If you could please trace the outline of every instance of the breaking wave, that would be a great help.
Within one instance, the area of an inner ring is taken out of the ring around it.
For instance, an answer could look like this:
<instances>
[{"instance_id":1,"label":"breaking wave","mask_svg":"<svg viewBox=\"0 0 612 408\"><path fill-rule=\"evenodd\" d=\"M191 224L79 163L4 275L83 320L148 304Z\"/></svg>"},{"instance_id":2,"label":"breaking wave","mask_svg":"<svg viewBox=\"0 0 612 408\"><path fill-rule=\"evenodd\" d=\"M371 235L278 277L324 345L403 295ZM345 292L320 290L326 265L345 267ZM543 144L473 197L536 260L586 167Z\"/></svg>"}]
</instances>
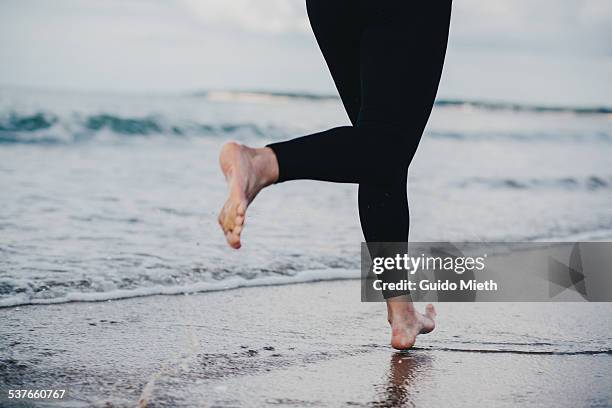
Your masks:
<instances>
[{"instance_id":1,"label":"breaking wave","mask_svg":"<svg viewBox=\"0 0 612 408\"><path fill-rule=\"evenodd\" d=\"M612 114L612 107L604 106L562 106L540 105L525 104L505 102L453 99L440 99L435 101L435 105L441 107L455 107L477 109L522 112L545 113L569 113L579 115L607 115ZM336 100L340 98L336 95L301 92L279 92L257 91L226 91L215 90L211 91L201 91L192 93L191 96L205 98L211 100L223 100L257 102L292 100L302 100L319 101Z\"/></svg>"},{"instance_id":2,"label":"breaking wave","mask_svg":"<svg viewBox=\"0 0 612 408\"><path fill-rule=\"evenodd\" d=\"M196 293L228 290L249 287L272 286L325 281L332 281L354 279L360 279L359 271L351 269L334 269L309 270L292 275L261 276L254 279L249 279L239 276L233 276L219 281L204 281L181 285L160 285L144 286L127 289L117 289L106 291L83 291L76 287L49 297L38 297L34 294L28 293L15 293L14 291L8 296L0 298L0 308L30 305L67 303L72 302L96 302L159 295L182 295Z\"/></svg>"},{"instance_id":3,"label":"breaking wave","mask_svg":"<svg viewBox=\"0 0 612 408\"><path fill-rule=\"evenodd\" d=\"M527 189L557 189L580 190L587 190L591 191L595 190L608 189L612 187L612 176L602 176L590 175L592 176L580 177L544 178L527 178L523 179L515 178L488 178L478 177L463 181L459 183L459 187L463 188L475 186L484 187L494 189L512 189L516 190Z\"/></svg>"},{"instance_id":4,"label":"breaking wave","mask_svg":"<svg viewBox=\"0 0 612 408\"><path fill-rule=\"evenodd\" d=\"M48 112L37 112L30 114L20 114L12 112L7 115L0 115L0 143L9 144L63 144L90 140L102 134L122 137L137 136L168 135L177 137L186 136L252 136L275 135L284 130L271 126L262 126L252 123L225 123L213 124L193 122L174 123L161 116L130 117L104 113L86 116L75 114L67 118Z\"/></svg>"}]
</instances>

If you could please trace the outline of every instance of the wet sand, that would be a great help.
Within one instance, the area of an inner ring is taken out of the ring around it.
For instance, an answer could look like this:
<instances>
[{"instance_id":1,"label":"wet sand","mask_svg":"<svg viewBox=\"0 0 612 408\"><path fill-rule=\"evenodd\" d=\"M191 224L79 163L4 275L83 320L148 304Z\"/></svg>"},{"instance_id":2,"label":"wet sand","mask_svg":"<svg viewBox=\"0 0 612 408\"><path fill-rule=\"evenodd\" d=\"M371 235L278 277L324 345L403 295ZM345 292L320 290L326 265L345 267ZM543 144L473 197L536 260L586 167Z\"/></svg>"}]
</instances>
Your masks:
<instances>
[{"instance_id":1,"label":"wet sand","mask_svg":"<svg viewBox=\"0 0 612 408\"><path fill-rule=\"evenodd\" d=\"M158 296L99 303L75 303L0 309L0 382L2 406L161 406L166 407L217 406L224 407L247 406L378 406L581 406L604 407L612 405L612 306L608 304L438 304L438 328L431 334L419 337L416 349L397 353L388 346L389 334L383 303L361 303L358 280L243 289L179 296ZM33 405L8 403L5 390L11 388L68 388L64 401L27 402Z\"/></svg>"}]
</instances>

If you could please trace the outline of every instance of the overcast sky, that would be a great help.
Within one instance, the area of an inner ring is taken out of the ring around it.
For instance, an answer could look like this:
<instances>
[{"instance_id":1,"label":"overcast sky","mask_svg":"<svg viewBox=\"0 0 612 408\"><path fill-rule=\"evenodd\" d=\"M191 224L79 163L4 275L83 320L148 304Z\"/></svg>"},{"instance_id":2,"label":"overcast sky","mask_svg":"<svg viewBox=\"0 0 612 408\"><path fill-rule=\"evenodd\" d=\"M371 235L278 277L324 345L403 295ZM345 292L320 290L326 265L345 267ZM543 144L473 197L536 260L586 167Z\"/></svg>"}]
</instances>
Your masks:
<instances>
[{"instance_id":1,"label":"overcast sky","mask_svg":"<svg viewBox=\"0 0 612 408\"><path fill-rule=\"evenodd\" d=\"M4 0L0 2L0 85L102 90L139 91L181 91L212 88L294 90L317 92L334 92L333 86L308 24L303 0ZM612 104L612 86L609 79L612 65L612 0L455 0L447 61L440 93L444 97L481 98L503 100L526 100L550 103Z\"/></svg>"}]
</instances>

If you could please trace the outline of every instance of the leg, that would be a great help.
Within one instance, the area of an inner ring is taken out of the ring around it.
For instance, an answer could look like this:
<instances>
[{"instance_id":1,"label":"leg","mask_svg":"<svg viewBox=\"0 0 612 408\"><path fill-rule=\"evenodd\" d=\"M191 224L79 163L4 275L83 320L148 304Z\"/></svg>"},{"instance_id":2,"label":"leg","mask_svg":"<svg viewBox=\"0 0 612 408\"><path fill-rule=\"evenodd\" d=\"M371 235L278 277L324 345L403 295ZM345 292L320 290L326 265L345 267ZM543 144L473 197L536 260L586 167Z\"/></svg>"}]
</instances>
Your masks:
<instances>
[{"instance_id":1,"label":"leg","mask_svg":"<svg viewBox=\"0 0 612 408\"><path fill-rule=\"evenodd\" d=\"M360 61L361 105L355 126L345 126L291 140L269 145L277 161L278 178L276 182L299 179L307 179L365 184L387 184L402 177L415 152L432 107L441 73L445 53L450 15L450 0L442 0L418 6L397 0L363 0L346 6L360 8L364 28L360 35ZM337 80L340 90L353 88L342 85L351 81L343 81L340 74ZM344 4L347 0L309 0L309 4L330 1ZM347 71L334 66L330 69L334 75ZM354 116L354 104L348 103L350 116ZM365 18L371 14L371 22ZM351 96L342 99L352 101Z\"/></svg>"},{"instance_id":2,"label":"leg","mask_svg":"<svg viewBox=\"0 0 612 408\"><path fill-rule=\"evenodd\" d=\"M448 26L444 13L439 14L439 22L434 18L426 20L427 28L414 23L420 34L430 29L430 41L425 40L422 44L405 45L405 39L417 35L409 29L391 27L386 23L381 25L375 24L365 32L362 41L362 56L369 56L360 63L362 67L364 104L360 117L360 124L395 123L398 117L409 123L402 128L404 139L395 143L402 151L405 161L400 161L406 167L400 171L400 177L390 182L361 182L359 188L359 203L360 217L365 238L368 243L385 242L404 242L408 241L409 215L406 188L407 167L414 154L432 108L441 72L445 51ZM434 329L435 308L428 304L424 315L416 311L408 294L399 292L384 292L384 296L387 300L388 320L392 327L391 345L397 349L411 348L418 334L428 333ZM402 50L406 54L398 56L378 44L384 41L394 50ZM411 70L400 68L403 72L397 72L398 67L405 67L402 63L406 58L415 61ZM421 79L418 83L411 80L397 80L404 74ZM405 276L392 275L382 276L383 280L394 281ZM399 108L405 110L403 114L399 111L392 113ZM427 9L420 16L428 15ZM411 95L407 102L406 95ZM386 255L378 253L374 256Z\"/></svg>"},{"instance_id":3,"label":"leg","mask_svg":"<svg viewBox=\"0 0 612 408\"><path fill-rule=\"evenodd\" d=\"M405 188L407 168L415 152L432 107L441 73L446 46L450 13L450 0L416 5L393 0L349 2L345 0L309 0L309 12L312 18L328 2L334 7L359 9L359 39L351 41L345 50L354 49L350 46L359 43L359 61L360 99L354 95L355 70L345 69L342 60L349 68L354 62L354 53L340 50L333 51L338 38L344 38L343 26L327 27L314 29L348 113L354 125L337 128L285 142L272 144L266 149L250 149L243 146L233 146L229 152L241 151L225 167L222 153L222 168L237 168L236 162L244 162L243 168L255 168L254 162L267 156L269 172L262 172L251 184L256 188L236 195L240 198L236 204L230 193L229 207L238 209L227 216L227 202L220 220L229 219L223 228L231 236L237 235L238 244L246 207L254 195L264 186L273 182L302 179L360 183L360 214L366 241L403 242L407 240L408 212ZM392 345L398 349L412 346L416 334L432 331L434 311L430 304L426 316L416 313L408 298L401 296L388 300L389 319L393 329ZM230 182L230 186L237 184L248 190L249 182L237 183ZM232 180L236 177L224 170L227 176ZM334 18L324 20L334 25ZM355 116L359 100L359 114ZM235 229L227 228L233 222Z\"/></svg>"},{"instance_id":4,"label":"leg","mask_svg":"<svg viewBox=\"0 0 612 408\"><path fill-rule=\"evenodd\" d=\"M384 184L400 177L410 163L428 119L436 93L445 53L450 15L450 0L443 0L419 6L397 0L363 0L352 2L344 7L359 9L361 31L357 31L359 42L359 75L361 102L355 126L345 126L279 143L269 145L275 153L279 167L279 182L298 179L304 179L365 184ZM340 93L348 92L348 96L342 96L350 116L354 116L353 86L345 84L355 83L354 74L332 57L325 55ZM332 24L332 28L325 27L315 30L321 39L321 33L331 33L332 40L320 39L319 43L327 54L342 53L332 46L341 43L333 27L337 30L339 25L324 19L320 24ZM345 4L344 0L309 0L309 9L314 10L321 3ZM345 65L351 65L353 53L345 54Z\"/></svg>"}]
</instances>

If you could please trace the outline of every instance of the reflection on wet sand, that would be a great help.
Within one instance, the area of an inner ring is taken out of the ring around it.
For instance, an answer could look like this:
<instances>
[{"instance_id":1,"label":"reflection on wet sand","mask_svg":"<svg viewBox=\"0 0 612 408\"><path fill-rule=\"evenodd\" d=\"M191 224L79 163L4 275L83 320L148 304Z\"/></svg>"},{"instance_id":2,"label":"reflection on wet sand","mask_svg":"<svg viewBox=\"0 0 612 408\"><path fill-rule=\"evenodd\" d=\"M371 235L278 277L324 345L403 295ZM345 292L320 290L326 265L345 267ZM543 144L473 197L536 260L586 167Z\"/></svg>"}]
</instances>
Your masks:
<instances>
[{"instance_id":1,"label":"reflection on wet sand","mask_svg":"<svg viewBox=\"0 0 612 408\"><path fill-rule=\"evenodd\" d=\"M412 399L413 393L418 389L417 383L427 372L431 367L433 358L429 355L421 352L410 351L412 352L396 352L391 357L389 371L386 383L377 386L378 399L370 405L380 407L414 406L414 402Z\"/></svg>"}]
</instances>

